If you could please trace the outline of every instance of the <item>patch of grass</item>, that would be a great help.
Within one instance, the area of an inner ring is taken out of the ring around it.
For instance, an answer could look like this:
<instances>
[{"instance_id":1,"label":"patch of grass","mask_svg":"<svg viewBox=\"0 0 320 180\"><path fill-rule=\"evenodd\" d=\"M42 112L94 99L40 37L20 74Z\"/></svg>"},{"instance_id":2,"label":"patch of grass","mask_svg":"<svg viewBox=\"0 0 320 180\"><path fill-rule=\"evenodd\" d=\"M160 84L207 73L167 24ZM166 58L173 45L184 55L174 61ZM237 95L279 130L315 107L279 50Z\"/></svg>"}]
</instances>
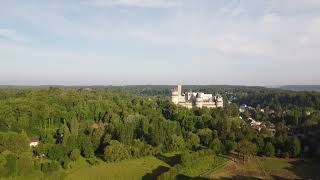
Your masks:
<instances>
[{"instance_id":1,"label":"patch of grass","mask_svg":"<svg viewBox=\"0 0 320 180\"><path fill-rule=\"evenodd\" d=\"M180 173L186 176L192 177L196 177L209 171L211 171L222 166L228 162L229 160L228 158L224 156L210 155L206 155L198 158L195 161L190 167L182 167L181 171Z\"/></svg>"},{"instance_id":2,"label":"patch of grass","mask_svg":"<svg viewBox=\"0 0 320 180\"><path fill-rule=\"evenodd\" d=\"M265 170L270 171L275 170L279 170L291 167L290 160L286 159L272 158L260 158L261 161L260 161L262 165L265 169Z\"/></svg>"},{"instance_id":3,"label":"patch of grass","mask_svg":"<svg viewBox=\"0 0 320 180\"><path fill-rule=\"evenodd\" d=\"M62 171L59 171L46 174L43 173L39 171L36 171L24 176L9 177L5 178L4 177L0 177L0 180L57 180L64 179L65 175L66 174Z\"/></svg>"},{"instance_id":4,"label":"patch of grass","mask_svg":"<svg viewBox=\"0 0 320 180\"><path fill-rule=\"evenodd\" d=\"M280 177L292 176L293 177L295 176L302 179L320 179L320 161L315 159L289 159L269 158L264 158L262 159L261 163L265 169L271 176Z\"/></svg>"},{"instance_id":5,"label":"patch of grass","mask_svg":"<svg viewBox=\"0 0 320 180\"><path fill-rule=\"evenodd\" d=\"M148 177L150 178L168 169L169 165L158 159L154 157L144 157L146 158L126 160L116 163L102 163L99 165L81 168L78 169L69 174L66 179L74 180L83 179L111 179L109 180L118 179L140 179Z\"/></svg>"},{"instance_id":6,"label":"patch of grass","mask_svg":"<svg viewBox=\"0 0 320 180\"><path fill-rule=\"evenodd\" d=\"M207 175L206 177L213 179L227 178L242 179L320 179L320 174L317 172L320 172L320 162L313 160L291 159L271 158L267 158L255 157L244 163L241 161L232 161L226 166L223 169L215 171Z\"/></svg>"}]
</instances>

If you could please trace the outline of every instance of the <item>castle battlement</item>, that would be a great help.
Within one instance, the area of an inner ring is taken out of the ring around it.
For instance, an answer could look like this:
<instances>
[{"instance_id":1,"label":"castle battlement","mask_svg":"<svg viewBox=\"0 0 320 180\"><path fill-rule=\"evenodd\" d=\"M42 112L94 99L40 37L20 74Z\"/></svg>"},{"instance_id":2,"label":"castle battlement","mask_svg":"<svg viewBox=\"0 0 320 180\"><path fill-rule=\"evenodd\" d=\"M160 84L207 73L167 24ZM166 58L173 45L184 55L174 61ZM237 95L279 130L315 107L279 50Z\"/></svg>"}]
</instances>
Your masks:
<instances>
[{"instance_id":1,"label":"castle battlement","mask_svg":"<svg viewBox=\"0 0 320 180\"><path fill-rule=\"evenodd\" d=\"M193 91L185 92L183 95L181 91L182 91L181 85L178 85L177 88L172 89L171 99L174 104L183 106L192 109L190 108L196 107L200 108L205 107L212 108L223 107L223 98L220 96L214 96L211 94L206 94L202 92L191 92Z\"/></svg>"}]
</instances>

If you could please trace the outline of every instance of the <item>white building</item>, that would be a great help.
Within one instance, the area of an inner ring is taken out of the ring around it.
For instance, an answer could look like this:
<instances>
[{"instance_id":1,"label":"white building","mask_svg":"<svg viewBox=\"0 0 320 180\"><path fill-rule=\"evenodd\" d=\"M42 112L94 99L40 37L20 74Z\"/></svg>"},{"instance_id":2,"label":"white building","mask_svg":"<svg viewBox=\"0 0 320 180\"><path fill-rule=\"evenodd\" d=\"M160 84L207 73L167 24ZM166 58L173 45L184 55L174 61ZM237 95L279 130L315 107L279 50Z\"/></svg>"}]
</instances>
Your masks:
<instances>
[{"instance_id":1,"label":"white building","mask_svg":"<svg viewBox=\"0 0 320 180\"><path fill-rule=\"evenodd\" d=\"M223 107L223 98L220 96L214 96L211 94L206 94L202 92L194 92L190 91L183 94L182 93L181 85L178 85L178 87L173 89L172 88L172 92L171 99L174 104L183 106L189 108L197 107L200 108L205 107L212 108Z\"/></svg>"},{"instance_id":2,"label":"white building","mask_svg":"<svg viewBox=\"0 0 320 180\"><path fill-rule=\"evenodd\" d=\"M32 138L29 144L30 147L35 147L39 145L39 139L37 138Z\"/></svg>"}]
</instances>

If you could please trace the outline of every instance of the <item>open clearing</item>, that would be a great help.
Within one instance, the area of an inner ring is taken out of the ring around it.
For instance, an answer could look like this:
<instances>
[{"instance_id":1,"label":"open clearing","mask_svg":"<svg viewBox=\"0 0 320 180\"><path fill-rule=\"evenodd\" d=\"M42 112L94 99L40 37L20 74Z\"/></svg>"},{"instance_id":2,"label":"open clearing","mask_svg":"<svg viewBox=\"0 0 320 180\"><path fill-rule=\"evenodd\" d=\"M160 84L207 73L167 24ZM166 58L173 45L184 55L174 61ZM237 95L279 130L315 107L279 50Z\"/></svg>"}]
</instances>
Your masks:
<instances>
[{"instance_id":1,"label":"open clearing","mask_svg":"<svg viewBox=\"0 0 320 180\"><path fill-rule=\"evenodd\" d=\"M116 163L102 163L101 165L81 167L77 168L77 170L73 170L65 179L76 180L83 179L87 180L94 179L108 179L112 180L119 179L156 179L157 176L169 170L169 168L179 163L179 153L171 153L160 156L154 157L147 157L139 159L135 159L127 160ZM194 164L190 167L182 169L181 175L191 178L196 177L203 173L216 168L230 160L227 157L223 156L207 155L209 156L204 156L199 159L196 164Z\"/></svg>"},{"instance_id":2,"label":"open clearing","mask_svg":"<svg viewBox=\"0 0 320 180\"><path fill-rule=\"evenodd\" d=\"M84 180L99 179L109 179L113 180L118 179L152 179L152 177L156 176L161 173L169 169L169 165L155 157L144 157L146 158L127 160L117 163L105 163L100 165L92 166L84 168L81 168L75 171L66 177L66 179L73 180L86 179Z\"/></svg>"},{"instance_id":3,"label":"open clearing","mask_svg":"<svg viewBox=\"0 0 320 180\"><path fill-rule=\"evenodd\" d=\"M241 161L236 160L234 161L230 161L225 167L204 176L209 179L320 179L320 162L315 160L311 161L312 160L285 159L273 158L263 158L255 157L244 163Z\"/></svg>"},{"instance_id":4,"label":"open clearing","mask_svg":"<svg viewBox=\"0 0 320 180\"><path fill-rule=\"evenodd\" d=\"M254 157L244 163L236 158L230 161L229 157L209 155L202 157L194 164L190 167L181 169L180 177L184 179L311 179L315 180L320 178L320 161L314 160L288 159ZM167 154L160 157L151 156L138 159L132 159L114 163L105 163L101 161L99 165L91 166L82 159L73 164L73 169L65 170L61 170L60 173L56 173L44 175L36 174L27 177L13 178L11 179L62 179L75 180L108 179L112 180L133 179L144 179L142 180L155 179L159 175L178 163L178 154L172 153L174 154Z\"/></svg>"}]
</instances>

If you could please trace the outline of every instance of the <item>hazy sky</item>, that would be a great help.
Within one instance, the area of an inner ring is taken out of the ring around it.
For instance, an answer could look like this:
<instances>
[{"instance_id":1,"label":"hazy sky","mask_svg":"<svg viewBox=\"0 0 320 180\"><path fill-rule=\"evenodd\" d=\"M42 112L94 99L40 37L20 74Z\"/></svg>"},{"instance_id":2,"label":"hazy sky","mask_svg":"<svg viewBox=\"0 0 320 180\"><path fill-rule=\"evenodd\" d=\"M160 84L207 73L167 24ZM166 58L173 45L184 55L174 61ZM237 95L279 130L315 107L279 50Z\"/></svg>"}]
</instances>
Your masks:
<instances>
[{"instance_id":1,"label":"hazy sky","mask_svg":"<svg viewBox=\"0 0 320 180\"><path fill-rule=\"evenodd\" d=\"M0 84L30 85L49 84L82 85L155 84L230 84L258 85L307 84L320 84L320 0L27 0L0 0Z\"/></svg>"}]
</instances>

